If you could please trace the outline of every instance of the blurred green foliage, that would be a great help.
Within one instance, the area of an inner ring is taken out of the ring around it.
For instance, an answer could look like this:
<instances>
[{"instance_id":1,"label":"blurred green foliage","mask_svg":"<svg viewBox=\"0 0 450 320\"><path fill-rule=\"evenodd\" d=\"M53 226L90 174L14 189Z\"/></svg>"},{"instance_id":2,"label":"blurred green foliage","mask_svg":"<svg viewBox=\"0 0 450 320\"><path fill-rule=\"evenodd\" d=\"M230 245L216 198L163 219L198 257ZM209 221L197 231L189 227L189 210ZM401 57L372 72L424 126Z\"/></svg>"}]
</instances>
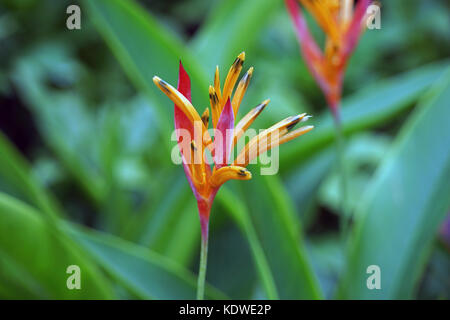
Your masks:
<instances>
[{"instance_id":1,"label":"blurred green foliage","mask_svg":"<svg viewBox=\"0 0 450 320\"><path fill-rule=\"evenodd\" d=\"M450 130L447 123L450 116L450 7L447 1L408 0L382 1L382 30L367 30L350 62L344 83L343 124L348 141L345 157L350 175L349 207L354 211L351 236L344 242L338 237L339 193L335 163L334 128L324 100L301 58L293 28L281 0L147 1L106 0L84 1L0 1L0 298L81 299L185 299L194 298L200 235L197 208L182 169L170 161L173 105L154 87L151 78L156 74L171 83L176 83L178 62L181 58L192 79L194 105L201 111L208 105L207 86L212 83L215 64L225 71L239 52L246 50L246 67L255 66L254 76L241 109L242 114L268 97L272 101L253 126L262 129L289 115L306 111L315 116L310 120L316 127L311 133L280 147L280 174L275 176L259 176L259 167L250 166L254 178L248 182L232 182L220 190L212 211L207 298L317 299L322 298L386 299L411 298L446 299L450 298L449 247L439 236L438 230L450 209ZM67 5L76 3L82 7L82 30L68 30L65 25ZM82 290L66 290L66 268L73 263L82 269ZM368 290L366 268L373 263L381 267L382 290ZM320 37L319 30L310 20L314 35Z\"/></svg>"}]
</instances>

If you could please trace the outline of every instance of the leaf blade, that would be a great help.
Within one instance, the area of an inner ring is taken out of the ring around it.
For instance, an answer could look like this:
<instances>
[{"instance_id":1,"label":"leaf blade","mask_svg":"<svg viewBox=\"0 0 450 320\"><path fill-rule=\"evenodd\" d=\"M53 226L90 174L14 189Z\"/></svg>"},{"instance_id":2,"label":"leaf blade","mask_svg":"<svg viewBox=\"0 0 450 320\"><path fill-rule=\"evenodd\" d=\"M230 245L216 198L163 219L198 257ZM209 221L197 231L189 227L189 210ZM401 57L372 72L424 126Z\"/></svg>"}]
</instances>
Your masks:
<instances>
[{"instance_id":1,"label":"leaf blade","mask_svg":"<svg viewBox=\"0 0 450 320\"><path fill-rule=\"evenodd\" d=\"M22 275L27 274L26 279L32 279L32 281L24 281L21 288L36 295L32 297L39 299L112 299L114 295L108 281L82 251L75 249L45 220L43 216L32 208L18 200L0 192L0 245L2 253L2 258L9 257L11 266L20 267ZM68 265L78 265L82 273L82 290L69 290L66 286L67 276L66 271ZM17 299L23 298L19 292L15 296L13 287L9 287L11 296ZM9 274L0 274L7 278L1 280L2 284L8 283ZM20 242L20 247L16 246ZM6 262L3 259L2 264Z\"/></svg>"},{"instance_id":2,"label":"leaf blade","mask_svg":"<svg viewBox=\"0 0 450 320\"><path fill-rule=\"evenodd\" d=\"M381 299L403 299L411 297L425 263L434 235L450 204L448 193L450 189L450 150L446 149L442 150L440 143L435 143L435 138L439 137L445 146L450 144L450 133L445 124L450 115L447 103L450 98L450 75L449 71L432 90L434 97L425 101L410 118L376 175L357 211L357 223L353 239L354 244L350 249L350 263L340 285L338 293L338 298ZM372 264L380 265L382 275L382 290L368 290L366 286L366 268ZM379 237L379 230L383 230L383 236Z\"/></svg>"}]
</instances>

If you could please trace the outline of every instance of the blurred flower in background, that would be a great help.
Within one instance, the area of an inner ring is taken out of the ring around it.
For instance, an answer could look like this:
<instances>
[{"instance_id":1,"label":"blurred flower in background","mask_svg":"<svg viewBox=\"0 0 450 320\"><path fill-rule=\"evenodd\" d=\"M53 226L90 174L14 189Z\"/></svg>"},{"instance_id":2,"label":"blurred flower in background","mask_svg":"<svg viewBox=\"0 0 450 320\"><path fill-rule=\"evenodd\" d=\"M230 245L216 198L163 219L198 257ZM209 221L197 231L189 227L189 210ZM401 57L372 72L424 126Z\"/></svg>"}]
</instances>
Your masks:
<instances>
[{"instance_id":1,"label":"blurred flower in background","mask_svg":"<svg viewBox=\"0 0 450 320\"><path fill-rule=\"evenodd\" d=\"M322 53L309 31L301 10L296 0L285 0L286 5L295 26L304 59L324 94L327 100L329 106L335 117L340 121L338 108L341 100L342 83L347 62L358 42L360 35L366 24L367 9L372 0L360 0L354 8L354 0L344 0L340 1L328 0L301 0L299 1L311 14L326 35L326 42L324 52Z\"/></svg>"},{"instance_id":2,"label":"blurred flower in background","mask_svg":"<svg viewBox=\"0 0 450 320\"><path fill-rule=\"evenodd\" d=\"M353 52L366 25L367 15L367 10L372 0L360 0L355 6L353 0L298 0L302 5L309 11L325 34L326 38L323 52L319 48L310 33L301 9L297 4L297 0L284 0L293 21L303 57L309 69L323 92L334 119L336 130L337 160L340 173L341 225L341 232L345 241L351 213L347 206L348 200L348 183L346 163L344 158L345 144L342 129L342 123L340 107L342 96L342 90L344 74L347 62Z\"/></svg>"}]
</instances>

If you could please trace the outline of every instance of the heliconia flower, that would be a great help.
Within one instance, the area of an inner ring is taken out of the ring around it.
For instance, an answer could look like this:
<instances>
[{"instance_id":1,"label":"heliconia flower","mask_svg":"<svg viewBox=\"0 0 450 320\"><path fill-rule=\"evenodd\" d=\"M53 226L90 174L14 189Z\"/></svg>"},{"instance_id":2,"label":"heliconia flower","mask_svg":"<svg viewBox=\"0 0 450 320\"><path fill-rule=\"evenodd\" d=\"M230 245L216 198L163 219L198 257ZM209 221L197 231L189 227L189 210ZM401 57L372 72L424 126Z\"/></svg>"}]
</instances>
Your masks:
<instances>
[{"instance_id":1,"label":"heliconia flower","mask_svg":"<svg viewBox=\"0 0 450 320\"><path fill-rule=\"evenodd\" d=\"M178 84L177 89L158 77L153 78L154 83L175 103L175 128L188 131L191 140L186 142L178 129L177 131L178 143L186 176L197 201L200 217L202 236L207 238L210 210L215 196L222 184L231 179L242 180L251 180L251 174L246 168L247 164L264 152L293 139L313 129L313 126L306 126L292 130L297 123L310 117L305 114L289 117L257 135L243 148L234 161L230 161L229 157L232 149L247 129L268 104L270 100L265 100L250 111L235 125L235 121L241 102L249 84L254 68L249 69L238 83L236 90L232 94L245 60L245 53L243 52L236 58L229 71L224 84L221 89L218 66L215 71L214 84L209 87L209 92L211 112L207 107L201 117L191 103L191 88L190 79L180 61ZM214 164L213 168L207 163L205 149L210 151ZM207 130L211 121L214 132L214 141L210 136ZM201 138L195 138L195 130L201 133Z\"/></svg>"},{"instance_id":2,"label":"heliconia flower","mask_svg":"<svg viewBox=\"0 0 450 320\"><path fill-rule=\"evenodd\" d=\"M322 90L335 117L337 118L342 88L342 82L347 62L359 40L360 35L365 26L367 8L371 5L371 0L359 0L355 6L353 0L298 0L311 14L326 35L325 50L321 51L310 33L301 9L295 0L286 0L284 1L294 23L302 54L310 71L313 75Z\"/></svg>"}]
</instances>

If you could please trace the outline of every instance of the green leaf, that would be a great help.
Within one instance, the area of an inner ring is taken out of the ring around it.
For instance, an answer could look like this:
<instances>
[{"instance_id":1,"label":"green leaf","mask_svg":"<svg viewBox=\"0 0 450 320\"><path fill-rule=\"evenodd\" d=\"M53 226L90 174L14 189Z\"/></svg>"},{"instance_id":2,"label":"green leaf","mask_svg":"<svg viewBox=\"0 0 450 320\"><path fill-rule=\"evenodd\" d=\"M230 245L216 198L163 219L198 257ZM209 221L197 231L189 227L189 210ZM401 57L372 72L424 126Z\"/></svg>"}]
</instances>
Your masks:
<instances>
[{"instance_id":1,"label":"green leaf","mask_svg":"<svg viewBox=\"0 0 450 320\"><path fill-rule=\"evenodd\" d=\"M347 183L348 193L346 206L351 213L360 202L361 192L365 190L372 178L375 170L383 159L390 145L391 140L390 136L379 134L381 133L357 133L347 140L344 157L348 178ZM338 168L335 166L333 171L328 175L321 185L317 193L319 202L336 213L340 213L340 207L342 202L340 188L340 177Z\"/></svg>"},{"instance_id":2,"label":"green leaf","mask_svg":"<svg viewBox=\"0 0 450 320\"><path fill-rule=\"evenodd\" d=\"M126 239L135 241L149 248L154 251L162 254L187 267L192 262L192 258L199 244L200 234L200 227L196 202L182 169L177 167L171 175L167 174L159 180L157 189L138 213L128 218L129 222L124 234Z\"/></svg>"},{"instance_id":3,"label":"green leaf","mask_svg":"<svg viewBox=\"0 0 450 320\"><path fill-rule=\"evenodd\" d=\"M169 259L143 247L131 243L110 235L91 230L85 230L78 228L68 227L67 229L79 242L108 272L113 277L138 297L144 299L195 299L196 293L196 277L191 273ZM206 289L206 294L209 299L226 299L226 296L216 289L208 285Z\"/></svg>"},{"instance_id":4,"label":"green leaf","mask_svg":"<svg viewBox=\"0 0 450 320\"><path fill-rule=\"evenodd\" d=\"M248 0L244 1L236 0L227 0L221 2L212 12L203 26L196 35L191 44L192 50L197 53L207 71L214 72L215 65L219 65L223 73L228 71L228 68L240 52L250 50L258 39L259 34L269 21L270 15L277 11L276 9L281 6L281 2L276 0Z\"/></svg>"},{"instance_id":5,"label":"green leaf","mask_svg":"<svg viewBox=\"0 0 450 320\"><path fill-rule=\"evenodd\" d=\"M15 190L19 192L28 200L45 214L54 217L62 215L60 209L52 197L34 178L28 163L23 157L10 143L4 135L0 131L0 154L2 155L0 158L0 178Z\"/></svg>"},{"instance_id":6,"label":"green leaf","mask_svg":"<svg viewBox=\"0 0 450 320\"><path fill-rule=\"evenodd\" d=\"M366 88L358 92L352 96L344 100L342 110L342 118L344 131L347 134L373 127L377 125L383 124L388 120L393 118L401 112L407 109L438 77L442 75L449 62L442 62L419 68L388 80L384 80L381 82ZM299 139L299 141L289 143L281 147L280 161L282 171L287 171L296 166L319 150L332 143L335 137L333 121L327 109L320 117L311 119L307 122L316 126L314 130Z\"/></svg>"},{"instance_id":7,"label":"green leaf","mask_svg":"<svg viewBox=\"0 0 450 320\"><path fill-rule=\"evenodd\" d=\"M317 192L326 176L332 168L336 158L334 148L328 147L315 155L290 172L290 174L286 176L286 189L295 205L304 229L307 229L314 222L315 208L317 200Z\"/></svg>"},{"instance_id":8,"label":"green leaf","mask_svg":"<svg viewBox=\"0 0 450 320\"><path fill-rule=\"evenodd\" d=\"M259 172L255 172L253 179L249 181L247 203L255 228L274 275L280 299L319 299L323 297L315 275L309 262L305 248L299 220L296 216L294 208L288 195L278 176L260 176Z\"/></svg>"},{"instance_id":9,"label":"green leaf","mask_svg":"<svg viewBox=\"0 0 450 320\"><path fill-rule=\"evenodd\" d=\"M345 257L342 242L339 237L339 234L330 232L331 233L313 236L307 240L307 250L313 266L319 280L326 299L330 299L333 298L339 276L342 272L342 270L345 265Z\"/></svg>"},{"instance_id":10,"label":"green leaf","mask_svg":"<svg viewBox=\"0 0 450 320\"><path fill-rule=\"evenodd\" d=\"M112 289L108 281L87 256L72 246L70 242L64 237L36 211L27 205L7 195L0 193L0 293L5 292L7 298L20 299L24 297L46 299L113 299ZM80 267L81 273L81 290L68 290L66 282L70 275L66 273L67 267L71 265L76 265Z\"/></svg>"},{"instance_id":11,"label":"green leaf","mask_svg":"<svg viewBox=\"0 0 450 320\"><path fill-rule=\"evenodd\" d=\"M256 233L245 204L224 186L217 195L217 199L226 209L241 229L243 233L247 238L260 279L268 299L278 299L278 295L273 275L262 247Z\"/></svg>"},{"instance_id":12,"label":"green leaf","mask_svg":"<svg viewBox=\"0 0 450 320\"><path fill-rule=\"evenodd\" d=\"M198 208L196 202L191 196L191 200L187 202L178 219L177 222L168 234L171 235L167 241L164 250L164 255L179 263L184 266L189 266L196 257L195 253L199 249L201 237L199 216L198 213Z\"/></svg>"},{"instance_id":13,"label":"green leaf","mask_svg":"<svg viewBox=\"0 0 450 320\"><path fill-rule=\"evenodd\" d=\"M209 241L208 254L207 279L218 288L226 293L232 300L249 299L260 299L269 298L266 293L251 249L247 241L245 234L233 220L223 207L221 206L214 206L213 215L210 220L210 232L211 236Z\"/></svg>"},{"instance_id":14,"label":"green leaf","mask_svg":"<svg viewBox=\"0 0 450 320\"><path fill-rule=\"evenodd\" d=\"M173 115L173 105L168 98L157 89L152 80L153 76L157 75L176 87L178 71L178 64L180 59L191 77L193 104L199 106L207 106L209 102L207 93L208 83L206 75L197 61L177 38L158 24L155 18L139 6L134 1L112 0L84 1L89 11L91 18L120 62L123 68L135 85L148 94L151 100L158 109L160 122L164 135L169 136L173 129L172 119Z\"/></svg>"},{"instance_id":15,"label":"green leaf","mask_svg":"<svg viewBox=\"0 0 450 320\"><path fill-rule=\"evenodd\" d=\"M69 75L75 78L80 71L65 47L60 42L50 42L36 47L25 55L17 60L14 66L12 79L27 107L32 111L38 125L40 132L45 139L46 144L56 153L64 165L92 199L98 203L104 198L107 188L105 181L96 167L91 164L95 162L95 152L97 140L92 140L92 132L96 130L91 112L83 100L82 96L73 91L52 90L47 84L49 77L57 75Z\"/></svg>"},{"instance_id":16,"label":"green leaf","mask_svg":"<svg viewBox=\"0 0 450 320\"><path fill-rule=\"evenodd\" d=\"M412 297L417 283L427 261L436 232L450 205L449 191L450 185L450 133L448 129L450 90L450 71L429 93L405 125L393 145L364 196L356 213L357 220L351 244L349 262L338 293L338 298L381 299L404 299ZM381 290L369 290L366 285L367 278L366 269L370 265L378 265L381 270Z\"/></svg>"},{"instance_id":17,"label":"green leaf","mask_svg":"<svg viewBox=\"0 0 450 320\"><path fill-rule=\"evenodd\" d=\"M289 199L284 191L284 188L276 176L261 176L257 173L253 176L252 180L246 182L246 204L240 203L239 198L226 194L222 189L218 194L218 198L227 206L247 237L265 290L269 298L292 299L318 299L322 297L319 286L307 258L300 229L300 225Z\"/></svg>"}]
</instances>

